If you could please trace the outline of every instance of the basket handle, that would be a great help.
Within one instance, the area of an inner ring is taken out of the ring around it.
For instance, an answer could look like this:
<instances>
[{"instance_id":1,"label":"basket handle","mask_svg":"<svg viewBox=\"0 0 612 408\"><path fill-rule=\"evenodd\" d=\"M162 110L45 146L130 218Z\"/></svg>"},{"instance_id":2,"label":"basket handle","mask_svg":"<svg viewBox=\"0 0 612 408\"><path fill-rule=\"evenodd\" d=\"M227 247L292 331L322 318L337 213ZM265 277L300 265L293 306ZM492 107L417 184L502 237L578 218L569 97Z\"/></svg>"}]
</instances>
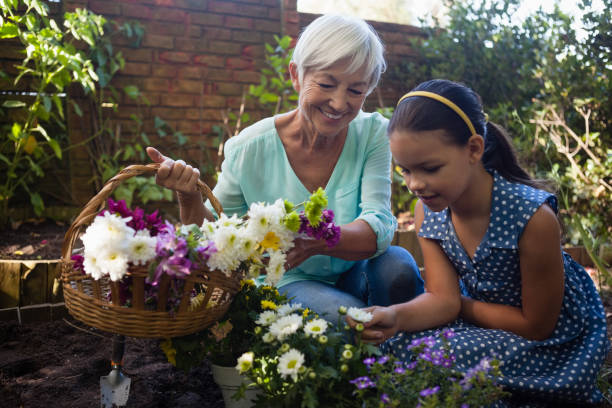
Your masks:
<instances>
[{"instance_id":1,"label":"basket handle","mask_svg":"<svg viewBox=\"0 0 612 408\"><path fill-rule=\"evenodd\" d=\"M83 225L89 225L93 218L105 207L107 199L119 184L124 180L144 174L156 173L160 166L160 163L151 163L144 165L131 165L126 167L106 182L102 189L85 205L68 230L65 235L62 250L62 258L66 261L70 260L72 249L77 237L77 233ZM220 214L224 211L218 199L213 194L209 186L199 179L197 181L197 187L202 195L209 199L215 211Z\"/></svg>"}]
</instances>

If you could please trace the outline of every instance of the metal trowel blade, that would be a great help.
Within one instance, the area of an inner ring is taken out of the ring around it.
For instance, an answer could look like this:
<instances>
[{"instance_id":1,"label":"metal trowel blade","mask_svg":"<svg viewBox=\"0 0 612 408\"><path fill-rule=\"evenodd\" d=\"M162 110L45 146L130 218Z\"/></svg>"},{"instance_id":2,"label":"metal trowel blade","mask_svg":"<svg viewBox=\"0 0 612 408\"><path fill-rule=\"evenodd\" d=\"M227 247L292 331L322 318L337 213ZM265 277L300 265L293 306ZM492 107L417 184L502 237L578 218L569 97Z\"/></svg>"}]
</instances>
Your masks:
<instances>
[{"instance_id":1,"label":"metal trowel blade","mask_svg":"<svg viewBox=\"0 0 612 408\"><path fill-rule=\"evenodd\" d=\"M113 369L109 375L100 377L101 401L101 407L106 408L121 407L126 405L128 400L131 381L129 377L125 376L119 369Z\"/></svg>"}]
</instances>

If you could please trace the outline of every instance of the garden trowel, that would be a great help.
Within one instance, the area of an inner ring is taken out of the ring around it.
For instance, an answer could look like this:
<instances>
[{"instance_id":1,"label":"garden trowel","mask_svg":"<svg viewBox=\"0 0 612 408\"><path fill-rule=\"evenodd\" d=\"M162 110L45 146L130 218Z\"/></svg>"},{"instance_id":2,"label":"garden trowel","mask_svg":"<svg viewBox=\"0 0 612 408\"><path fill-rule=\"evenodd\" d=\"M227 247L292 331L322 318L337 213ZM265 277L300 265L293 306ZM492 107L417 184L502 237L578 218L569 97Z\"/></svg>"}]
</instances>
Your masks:
<instances>
[{"instance_id":1,"label":"garden trowel","mask_svg":"<svg viewBox=\"0 0 612 408\"><path fill-rule=\"evenodd\" d=\"M129 391L131 379L124 375L122 371L123 357L125 349L125 337L122 335L114 335L113 340L113 348L111 364L112 369L108 376L104 376L100 377L101 400L101 407L106 408L121 407L126 405L129 395Z\"/></svg>"}]
</instances>

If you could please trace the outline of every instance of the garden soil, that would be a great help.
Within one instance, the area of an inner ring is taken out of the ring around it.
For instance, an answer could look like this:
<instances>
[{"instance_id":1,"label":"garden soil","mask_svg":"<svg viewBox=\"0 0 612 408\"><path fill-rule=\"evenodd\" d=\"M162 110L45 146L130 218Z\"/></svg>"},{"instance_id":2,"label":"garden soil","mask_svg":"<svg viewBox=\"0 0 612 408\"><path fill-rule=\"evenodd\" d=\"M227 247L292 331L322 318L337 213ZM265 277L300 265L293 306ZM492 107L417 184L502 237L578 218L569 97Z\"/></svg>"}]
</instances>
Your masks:
<instances>
[{"instance_id":1,"label":"garden soil","mask_svg":"<svg viewBox=\"0 0 612 408\"><path fill-rule=\"evenodd\" d=\"M15 321L0 321L0 406L10 408L16 407L33 408L64 407L84 408L99 406L100 391L99 378L109 374L112 345L112 335L89 327L71 318L67 317L49 322L28 323L20 325ZM159 340L127 338L124 360L124 372L132 380L128 407L177 407L224 408L221 392L214 382L207 362L187 373L177 369L168 363L159 346ZM16 229L0 230L0 259L58 259L61 255L61 247L68 225L47 221L25 223ZM601 291L608 318L608 334L612 339L612 292L606 289Z\"/></svg>"}]
</instances>

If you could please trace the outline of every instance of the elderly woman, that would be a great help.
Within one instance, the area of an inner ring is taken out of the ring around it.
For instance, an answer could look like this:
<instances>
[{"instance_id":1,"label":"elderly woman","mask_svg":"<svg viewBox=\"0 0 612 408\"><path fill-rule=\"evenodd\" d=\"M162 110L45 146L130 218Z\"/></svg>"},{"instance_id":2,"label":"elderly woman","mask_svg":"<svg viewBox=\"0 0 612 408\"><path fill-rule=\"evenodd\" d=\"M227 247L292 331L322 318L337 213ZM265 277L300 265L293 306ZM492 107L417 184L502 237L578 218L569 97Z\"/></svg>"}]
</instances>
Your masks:
<instances>
[{"instance_id":1,"label":"elderly woman","mask_svg":"<svg viewBox=\"0 0 612 408\"><path fill-rule=\"evenodd\" d=\"M290 112L261 120L227 142L222 170L214 192L227 214L244 215L253 202L273 202L279 198L301 203L321 186L328 196L328 207L334 211L336 223L341 225L341 240L331 249L323 241L299 238L287 257L287 271L277 286L297 303L301 303L333 322L337 322L339 306L389 305L409 300L423 292L423 283L417 266L410 253L402 248L390 246L397 223L390 210L390 180L391 158L386 131L388 121L378 113L365 113L361 110L366 97L375 87L385 67L382 43L372 28L360 19L325 14L313 21L302 33L296 45L289 67L292 83L299 95L298 107ZM199 171L179 160L173 161L152 148L147 148L148 153L153 161L162 163L157 175L157 183L177 191L183 223L202 223L204 218L213 219L212 211L205 206L195 186Z\"/></svg>"}]
</instances>

